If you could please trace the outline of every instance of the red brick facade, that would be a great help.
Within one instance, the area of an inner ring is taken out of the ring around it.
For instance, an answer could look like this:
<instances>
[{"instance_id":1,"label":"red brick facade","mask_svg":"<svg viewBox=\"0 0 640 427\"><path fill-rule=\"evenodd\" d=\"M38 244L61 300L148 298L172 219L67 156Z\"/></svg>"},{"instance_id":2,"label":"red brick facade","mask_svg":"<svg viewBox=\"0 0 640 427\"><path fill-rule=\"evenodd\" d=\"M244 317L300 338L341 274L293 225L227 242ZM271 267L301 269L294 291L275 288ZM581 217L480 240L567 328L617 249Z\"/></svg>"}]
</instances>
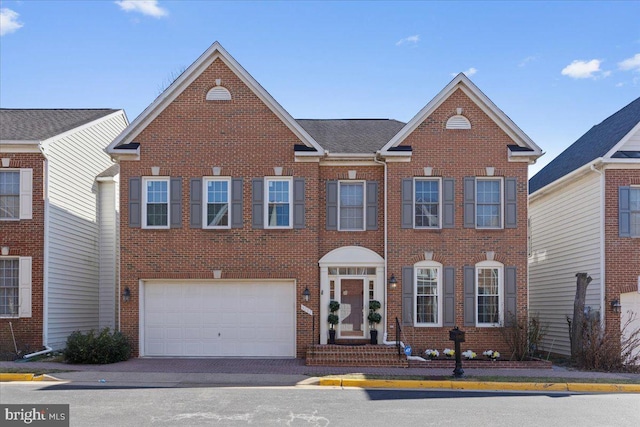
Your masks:
<instances>
[{"instance_id":1,"label":"red brick facade","mask_svg":"<svg viewBox=\"0 0 640 427\"><path fill-rule=\"evenodd\" d=\"M607 331L611 333L619 333L620 327L621 313L615 313L611 307L611 301L616 300L620 301L620 293L637 292L640 273L640 239L636 237L620 237L619 228L619 200L618 191L619 187L640 185L640 169L605 169L605 176L605 312L605 323Z\"/></svg>"},{"instance_id":2,"label":"red brick facade","mask_svg":"<svg viewBox=\"0 0 640 427\"><path fill-rule=\"evenodd\" d=\"M132 140L140 144L140 160L121 160L121 293L127 287L132 290L131 300L121 305L121 328L134 342L138 352L140 320L139 280L155 278L193 279L213 279L213 269L222 270L222 279L269 278L296 280L296 309L303 303L320 314L320 273L318 261L332 250L346 246L361 246L385 257L384 212L384 166L372 161L349 161L343 166L337 161L295 162L294 145L304 144L276 114L219 58L207 67ZM487 250L495 252L497 261L517 268L517 318L526 319L527 313L527 162L508 162L507 145L515 143L469 98L459 89L428 117L402 144L413 147L411 162L388 162L388 277L393 273L400 280L402 267L414 264L425 251L431 251L443 265L455 267L456 295L456 324L466 330L467 346L479 352L490 349L507 352L499 328L466 328L462 327L462 268L485 259ZM420 176L424 166L434 167L434 175L455 179L455 228L435 230L400 229L400 179ZM488 231L463 228L463 177L485 175L485 167L495 167L495 176L517 178L517 228ZM207 230L189 227L189 179L210 176L213 166L221 167L221 176L243 179L243 227L220 230ZM252 227L252 179L273 175L275 166L283 168L283 176L305 179L305 227L301 229L257 229ZM151 176L151 167L160 167L159 175L182 179L182 227L153 230L129 227L129 180L133 177ZM348 171L356 171L357 179L378 182L378 229L374 231L326 231L326 181L347 179ZM450 347L447 328L421 328L405 327L404 333L416 350ZM296 332L296 355L303 358L309 343L320 341L318 323L312 337L311 317L297 309ZM388 288L387 313L387 328L393 338L395 317L401 318L401 282L396 289ZM471 130L445 130L445 122L461 107L472 125ZM232 94L231 101L206 102L204 94L216 84L216 78ZM304 302L301 295L306 287L310 292L310 301Z\"/></svg>"},{"instance_id":3,"label":"red brick facade","mask_svg":"<svg viewBox=\"0 0 640 427\"><path fill-rule=\"evenodd\" d=\"M33 173L32 190L32 219L24 219L17 221L0 221L0 246L6 246L10 248L9 257L32 257L31 283L32 289L32 316L21 318L0 318L0 353L11 353L15 351L10 325L13 329L18 350L24 353L32 352L41 349L43 342L43 272L44 250L44 223L45 207L43 197L44 158L40 153L27 154L2 153L0 157L12 159L9 168L14 169L32 169Z\"/></svg>"}]
</instances>

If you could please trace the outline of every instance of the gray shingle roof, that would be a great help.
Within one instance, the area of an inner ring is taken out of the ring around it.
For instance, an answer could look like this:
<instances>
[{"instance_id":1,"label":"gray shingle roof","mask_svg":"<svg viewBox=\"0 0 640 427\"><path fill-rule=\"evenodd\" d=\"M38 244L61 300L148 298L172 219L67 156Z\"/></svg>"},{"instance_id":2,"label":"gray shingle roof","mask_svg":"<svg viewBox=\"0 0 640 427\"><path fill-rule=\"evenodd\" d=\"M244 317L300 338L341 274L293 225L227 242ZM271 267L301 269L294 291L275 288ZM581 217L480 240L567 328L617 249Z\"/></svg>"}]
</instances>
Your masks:
<instances>
[{"instance_id":1,"label":"gray shingle roof","mask_svg":"<svg viewBox=\"0 0 640 427\"><path fill-rule=\"evenodd\" d=\"M0 140L11 141L42 141L118 111L114 109L9 109L1 108L0 113Z\"/></svg>"},{"instance_id":2,"label":"gray shingle roof","mask_svg":"<svg viewBox=\"0 0 640 427\"><path fill-rule=\"evenodd\" d=\"M529 181L529 190L530 194L561 178L569 173L606 154L626 135L640 122L640 97L629 104L600 123L592 128L548 164L533 177Z\"/></svg>"},{"instance_id":3,"label":"gray shingle roof","mask_svg":"<svg viewBox=\"0 0 640 427\"><path fill-rule=\"evenodd\" d=\"M405 124L397 120L385 119L297 119L296 121L326 150L335 153L374 153L383 147Z\"/></svg>"}]
</instances>

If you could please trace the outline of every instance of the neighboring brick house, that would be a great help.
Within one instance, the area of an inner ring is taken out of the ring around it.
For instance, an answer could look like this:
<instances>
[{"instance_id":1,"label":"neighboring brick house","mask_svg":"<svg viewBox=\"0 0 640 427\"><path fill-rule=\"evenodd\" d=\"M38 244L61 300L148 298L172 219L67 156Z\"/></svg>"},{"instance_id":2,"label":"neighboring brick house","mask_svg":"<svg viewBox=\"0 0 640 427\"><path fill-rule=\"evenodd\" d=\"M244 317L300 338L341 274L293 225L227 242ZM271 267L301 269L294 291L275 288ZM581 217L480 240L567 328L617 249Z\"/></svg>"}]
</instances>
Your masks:
<instances>
[{"instance_id":1,"label":"neighboring brick house","mask_svg":"<svg viewBox=\"0 0 640 427\"><path fill-rule=\"evenodd\" d=\"M350 343L368 341L367 309L370 298L382 302L380 331L394 337L396 317L403 323L404 339L417 349L450 345L448 331L456 324L467 331L467 344L477 350L507 350L498 326L508 320L505 311L527 318L527 166L542 154L539 148L462 73L407 124L390 119L295 120L216 42L153 102L107 149L120 164L121 190L121 330L132 338L139 356L263 356L304 357L308 344L327 342L329 300L341 301L337 339Z\"/></svg>"},{"instance_id":2,"label":"neighboring brick house","mask_svg":"<svg viewBox=\"0 0 640 427\"><path fill-rule=\"evenodd\" d=\"M530 226L531 238L530 267L530 313L549 325L543 348L554 353L570 355L570 346L567 317L572 317L576 286L576 272L586 272L593 279L587 289L586 308L604 322L607 331L617 333L629 318L631 312L640 313L640 97L587 132L551 162L530 180ZM640 321L636 321L632 328L640 329Z\"/></svg>"},{"instance_id":3,"label":"neighboring brick house","mask_svg":"<svg viewBox=\"0 0 640 427\"><path fill-rule=\"evenodd\" d=\"M104 149L128 124L123 111L110 109L0 109L0 248L0 346L3 353L15 352L14 342L22 354L40 350L43 346L58 349L63 348L68 334L75 330L86 330L99 327L98 291L99 241L95 177L113 164ZM110 326L115 326L115 307L111 307L114 319ZM115 281L111 285L115 294Z\"/></svg>"}]
</instances>

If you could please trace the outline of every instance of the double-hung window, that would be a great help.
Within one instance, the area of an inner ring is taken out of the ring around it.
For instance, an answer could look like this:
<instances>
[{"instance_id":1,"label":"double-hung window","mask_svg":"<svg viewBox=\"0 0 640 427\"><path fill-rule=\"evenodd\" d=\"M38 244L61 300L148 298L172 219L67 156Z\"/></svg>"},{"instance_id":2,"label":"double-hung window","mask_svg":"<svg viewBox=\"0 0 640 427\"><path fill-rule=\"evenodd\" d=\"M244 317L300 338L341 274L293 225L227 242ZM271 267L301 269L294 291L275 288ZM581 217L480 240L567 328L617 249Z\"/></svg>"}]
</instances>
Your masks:
<instances>
[{"instance_id":1,"label":"double-hung window","mask_svg":"<svg viewBox=\"0 0 640 427\"><path fill-rule=\"evenodd\" d=\"M416 178L414 182L414 228L441 228L441 192L439 179L428 179Z\"/></svg>"},{"instance_id":2,"label":"double-hung window","mask_svg":"<svg viewBox=\"0 0 640 427\"><path fill-rule=\"evenodd\" d=\"M266 178L265 198L267 205L265 212L266 217L265 222L265 228L292 228L291 216L292 210L292 178Z\"/></svg>"},{"instance_id":3,"label":"double-hung window","mask_svg":"<svg viewBox=\"0 0 640 427\"><path fill-rule=\"evenodd\" d=\"M162 178L143 178L143 188L144 198L142 215L144 228L155 228L160 229L165 228L169 228L169 202L170 198L169 189L169 183L170 181L168 177Z\"/></svg>"},{"instance_id":4,"label":"double-hung window","mask_svg":"<svg viewBox=\"0 0 640 427\"><path fill-rule=\"evenodd\" d=\"M503 209L502 186L502 178L477 178L476 185L476 228L503 228L503 223L502 215Z\"/></svg>"},{"instance_id":5,"label":"double-hung window","mask_svg":"<svg viewBox=\"0 0 640 427\"><path fill-rule=\"evenodd\" d=\"M498 326L502 324L503 320L503 266L497 262L485 261L476 265L476 326Z\"/></svg>"},{"instance_id":6,"label":"double-hung window","mask_svg":"<svg viewBox=\"0 0 640 427\"><path fill-rule=\"evenodd\" d=\"M631 187L629 192L630 200L630 229L632 237L640 237L640 187Z\"/></svg>"},{"instance_id":7,"label":"double-hung window","mask_svg":"<svg viewBox=\"0 0 640 427\"><path fill-rule=\"evenodd\" d=\"M414 269L414 277L415 283L414 287L415 293L415 326L442 326L442 265L429 261L426 261L415 264Z\"/></svg>"},{"instance_id":8,"label":"double-hung window","mask_svg":"<svg viewBox=\"0 0 640 427\"><path fill-rule=\"evenodd\" d=\"M0 220L11 220L20 218L20 171L0 171Z\"/></svg>"},{"instance_id":9,"label":"double-hung window","mask_svg":"<svg viewBox=\"0 0 640 427\"><path fill-rule=\"evenodd\" d=\"M230 228L230 178L203 178L204 199L203 210L203 218L205 218L204 228L208 228L212 229L219 228Z\"/></svg>"},{"instance_id":10,"label":"double-hung window","mask_svg":"<svg viewBox=\"0 0 640 427\"><path fill-rule=\"evenodd\" d=\"M0 317L18 317L19 301L19 259L0 259Z\"/></svg>"},{"instance_id":11,"label":"double-hung window","mask_svg":"<svg viewBox=\"0 0 640 427\"><path fill-rule=\"evenodd\" d=\"M339 182L339 230L352 231L360 231L365 229L364 212L365 214L365 203L364 182L358 182L348 181L348 182Z\"/></svg>"}]
</instances>

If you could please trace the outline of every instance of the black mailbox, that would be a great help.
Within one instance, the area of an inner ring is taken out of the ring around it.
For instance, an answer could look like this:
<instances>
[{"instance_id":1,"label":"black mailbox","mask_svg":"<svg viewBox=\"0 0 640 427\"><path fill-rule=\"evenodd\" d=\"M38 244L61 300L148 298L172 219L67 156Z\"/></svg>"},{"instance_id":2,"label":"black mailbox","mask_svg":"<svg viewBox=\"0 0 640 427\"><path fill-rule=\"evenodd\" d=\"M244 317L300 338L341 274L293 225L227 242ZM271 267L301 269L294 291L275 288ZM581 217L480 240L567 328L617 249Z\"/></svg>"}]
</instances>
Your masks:
<instances>
[{"instance_id":1,"label":"black mailbox","mask_svg":"<svg viewBox=\"0 0 640 427\"><path fill-rule=\"evenodd\" d=\"M465 332L460 330L457 327L449 331L449 340L456 342L465 342Z\"/></svg>"}]
</instances>

